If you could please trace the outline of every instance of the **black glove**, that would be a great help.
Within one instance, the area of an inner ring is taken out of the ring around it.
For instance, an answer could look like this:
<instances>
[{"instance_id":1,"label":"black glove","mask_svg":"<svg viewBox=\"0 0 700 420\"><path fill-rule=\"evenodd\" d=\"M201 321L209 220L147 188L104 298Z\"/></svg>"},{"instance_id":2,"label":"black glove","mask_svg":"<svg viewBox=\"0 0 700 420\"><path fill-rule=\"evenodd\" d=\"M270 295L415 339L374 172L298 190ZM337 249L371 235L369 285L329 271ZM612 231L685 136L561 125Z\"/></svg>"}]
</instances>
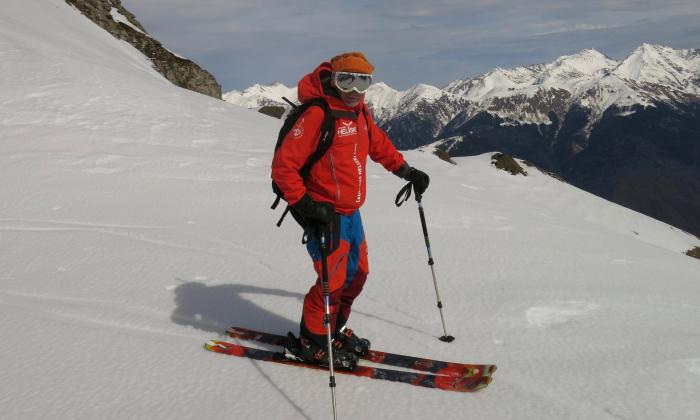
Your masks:
<instances>
[{"instance_id":1,"label":"black glove","mask_svg":"<svg viewBox=\"0 0 700 420\"><path fill-rule=\"evenodd\" d=\"M319 202L312 200L306 193L299 201L292 206L305 220L307 223L311 224L330 225L335 215L334 208L331 204L323 202Z\"/></svg>"},{"instance_id":2,"label":"black glove","mask_svg":"<svg viewBox=\"0 0 700 420\"><path fill-rule=\"evenodd\" d=\"M425 173L415 168L411 167L408 172L404 177L404 179L411 182L417 195L422 195L428 187L430 182L429 176Z\"/></svg>"}]
</instances>

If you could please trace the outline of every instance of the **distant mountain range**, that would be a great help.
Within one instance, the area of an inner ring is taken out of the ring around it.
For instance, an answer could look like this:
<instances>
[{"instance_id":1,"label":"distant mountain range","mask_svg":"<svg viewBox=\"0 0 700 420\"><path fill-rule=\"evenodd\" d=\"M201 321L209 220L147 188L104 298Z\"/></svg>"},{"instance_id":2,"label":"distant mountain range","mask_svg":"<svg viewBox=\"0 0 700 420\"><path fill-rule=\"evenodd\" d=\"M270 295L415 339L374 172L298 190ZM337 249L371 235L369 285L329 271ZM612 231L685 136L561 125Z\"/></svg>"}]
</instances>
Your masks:
<instances>
[{"instance_id":1,"label":"distant mountain range","mask_svg":"<svg viewBox=\"0 0 700 420\"><path fill-rule=\"evenodd\" d=\"M373 84L366 98L377 120L401 150L433 144L454 156L473 155L491 151L499 151L520 157L559 175L572 184L608 199L700 235L700 49L679 50L645 43L620 62L590 49L546 63L509 69L497 68L485 74L452 82L442 88L421 84L400 92L382 83ZM296 89L277 83L271 86L256 85L242 92L230 92L224 95L225 100L250 108L265 106L286 106L280 96L296 100Z\"/></svg>"}]
</instances>

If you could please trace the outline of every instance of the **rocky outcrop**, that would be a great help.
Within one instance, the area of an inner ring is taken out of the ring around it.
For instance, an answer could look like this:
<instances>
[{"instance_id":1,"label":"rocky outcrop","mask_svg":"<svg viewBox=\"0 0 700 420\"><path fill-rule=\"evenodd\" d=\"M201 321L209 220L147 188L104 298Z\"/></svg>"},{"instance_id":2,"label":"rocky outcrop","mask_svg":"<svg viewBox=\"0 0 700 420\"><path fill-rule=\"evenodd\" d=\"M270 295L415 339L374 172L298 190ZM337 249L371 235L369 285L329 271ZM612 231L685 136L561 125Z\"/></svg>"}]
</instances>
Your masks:
<instances>
[{"instance_id":1,"label":"rocky outcrop","mask_svg":"<svg viewBox=\"0 0 700 420\"><path fill-rule=\"evenodd\" d=\"M179 56L169 51L158 41L150 36L143 27L131 13L123 7L120 0L65 0L70 4L95 23L117 38L126 41L139 50L152 61L154 68L167 79L177 86L220 99L222 94L220 85L212 75L190 60Z\"/></svg>"},{"instance_id":2,"label":"rocky outcrop","mask_svg":"<svg viewBox=\"0 0 700 420\"><path fill-rule=\"evenodd\" d=\"M278 119L281 119L287 110L285 107L281 106L277 106L267 105L269 106L264 106L259 109L258 112Z\"/></svg>"},{"instance_id":3,"label":"rocky outcrop","mask_svg":"<svg viewBox=\"0 0 700 420\"><path fill-rule=\"evenodd\" d=\"M695 258L700 259L700 247L694 247L696 248L687 251L686 254L687 255Z\"/></svg>"},{"instance_id":4,"label":"rocky outcrop","mask_svg":"<svg viewBox=\"0 0 700 420\"><path fill-rule=\"evenodd\" d=\"M528 175L526 171L517 163L513 157L502 153L497 153L491 156L491 164L498 169L506 171L512 175L516 175L521 174L524 176Z\"/></svg>"}]
</instances>

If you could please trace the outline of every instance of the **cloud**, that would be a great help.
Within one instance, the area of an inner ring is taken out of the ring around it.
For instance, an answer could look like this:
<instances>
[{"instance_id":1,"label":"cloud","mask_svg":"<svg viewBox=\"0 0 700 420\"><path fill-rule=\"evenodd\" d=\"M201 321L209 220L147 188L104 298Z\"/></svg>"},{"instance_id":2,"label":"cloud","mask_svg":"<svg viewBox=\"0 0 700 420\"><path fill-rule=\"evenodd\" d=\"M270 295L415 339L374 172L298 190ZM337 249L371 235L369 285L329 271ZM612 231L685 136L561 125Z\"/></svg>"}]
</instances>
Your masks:
<instances>
[{"instance_id":1,"label":"cloud","mask_svg":"<svg viewBox=\"0 0 700 420\"><path fill-rule=\"evenodd\" d=\"M561 0L517 2L501 0L436 0L432 1L396 0L351 2L338 0L272 0L263 2L213 0L200 0L194 8L190 0L123 0L123 5L133 12L150 33L172 50L191 58L212 72L227 90L244 88L254 83L267 83L278 80L290 86L321 61L340 51L363 49L377 68L377 77L400 89L420 82L442 85L456 78L487 71L496 65L509 67L545 61L586 48L596 48L609 55L626 55L643 42L660 43L674 47L700 47L697 0L588 0L584 2Z\"/></svg>"}]
</instances>

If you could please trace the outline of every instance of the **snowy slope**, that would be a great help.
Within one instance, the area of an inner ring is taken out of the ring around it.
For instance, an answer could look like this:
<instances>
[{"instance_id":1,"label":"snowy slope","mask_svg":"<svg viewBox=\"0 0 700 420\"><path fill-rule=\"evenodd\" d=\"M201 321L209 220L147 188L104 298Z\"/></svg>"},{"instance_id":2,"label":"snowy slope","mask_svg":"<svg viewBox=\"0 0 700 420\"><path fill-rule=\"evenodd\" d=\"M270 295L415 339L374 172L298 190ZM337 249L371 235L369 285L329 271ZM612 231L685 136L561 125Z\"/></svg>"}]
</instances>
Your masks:
<instances>
[{"instance_id":1,"label":"snowy slope","mask_svg":"<svg viewBox=\"0 0 700 420\"><path fill-rule=\"evenodd\" d=\"M0 414L7 419L151 419L228 418L323 419L331 414L326 374L216 355L202 350L202 343L232 323L279 332L296 329L302 298L314 277L294 223L275 228L276 214L270 211L269 166L279 121L176 87L164 80L134 48L111 37L59 0L0 0L0 174L3 181L0 191L0 366L4 380L0 392ZM424 201L449 332L458 338L452 345L439 342L440 324L415 205L394 208L393 196L403 183L374 164L368 165L369 197L363 213L370 249L371 277L351 319L351 325L381 348L458 361L493 362L500 366L492 386L474 396L434 391L360 378L338 377L339 418L400 419L468 418L695 419L700 411L700 338L697 333L700 263L681 254L700 241L669 226L594 197L530 169L529 177L513 177L490 167L488 155L457 159L458 166L445 164L426 152L407 152L409 161L430 173L433 182Z\"/></svg>"}]
</instances>

